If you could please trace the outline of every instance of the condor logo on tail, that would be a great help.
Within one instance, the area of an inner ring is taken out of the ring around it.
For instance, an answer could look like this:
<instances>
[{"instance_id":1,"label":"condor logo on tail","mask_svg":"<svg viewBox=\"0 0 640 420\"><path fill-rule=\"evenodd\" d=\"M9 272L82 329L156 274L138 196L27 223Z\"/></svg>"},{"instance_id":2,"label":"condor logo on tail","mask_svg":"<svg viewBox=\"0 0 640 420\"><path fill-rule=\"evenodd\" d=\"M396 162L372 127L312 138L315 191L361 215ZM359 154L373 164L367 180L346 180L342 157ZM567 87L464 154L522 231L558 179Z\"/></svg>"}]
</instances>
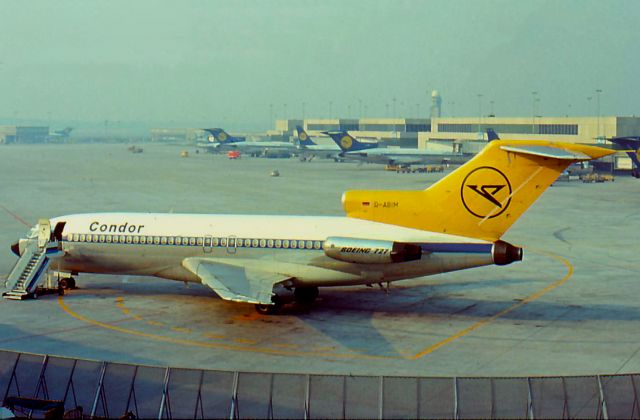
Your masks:
<instances>
[{"instance_id":1,"label":"condor logo on tail","mask_svg":"<svg viewBox=\"0 0 640 420\"><path fill-rule=\"evenodd\" d=\"M469 173L465 178L462 184L461 191L461 197L464 205L468 212L475 216L483 219L496 217L503 213L508 208L511 201L511 195L512 191L510 183L506 176L500 171L492 167L479 167Z\"/></svg>"}]
</instances>

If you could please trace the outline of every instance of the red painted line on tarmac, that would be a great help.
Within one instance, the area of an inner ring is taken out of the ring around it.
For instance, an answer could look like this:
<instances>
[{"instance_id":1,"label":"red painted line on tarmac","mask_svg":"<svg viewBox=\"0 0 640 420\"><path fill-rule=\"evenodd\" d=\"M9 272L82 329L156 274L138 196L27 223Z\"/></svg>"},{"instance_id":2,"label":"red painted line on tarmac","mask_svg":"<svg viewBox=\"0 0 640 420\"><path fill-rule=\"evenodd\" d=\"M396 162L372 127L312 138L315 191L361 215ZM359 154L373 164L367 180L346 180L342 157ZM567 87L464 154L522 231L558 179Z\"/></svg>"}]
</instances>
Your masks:
<instances>
[{"instance_id":1,"label":"red painted line on tarmac","mask_svg":"<svg viewBox=\"0 0 640 420\"><path fill-rule=\"evenodd\" d=\"M23 219L18 215L13 212L6 207L4 205L0 204L0 207L6 212L10 215L16 220L28 227L31 227L31 224L30 224Z\"/></svg>"}]
</instances>

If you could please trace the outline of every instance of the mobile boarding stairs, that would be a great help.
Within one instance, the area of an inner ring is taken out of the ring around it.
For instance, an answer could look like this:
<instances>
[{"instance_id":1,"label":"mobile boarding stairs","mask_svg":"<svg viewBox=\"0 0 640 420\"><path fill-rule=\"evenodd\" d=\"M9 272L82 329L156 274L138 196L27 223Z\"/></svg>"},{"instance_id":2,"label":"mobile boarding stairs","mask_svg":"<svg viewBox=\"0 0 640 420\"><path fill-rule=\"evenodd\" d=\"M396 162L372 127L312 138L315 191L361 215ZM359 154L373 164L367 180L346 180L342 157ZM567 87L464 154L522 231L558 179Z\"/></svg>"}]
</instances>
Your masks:
<instances>
[{"instance_id":1,"label":"mobile boarding stairs","mask_svg":"<svg viewBox=\"0 0 640 420\"><path fill-rule=\"evenodd\" d=\"M52 233L49 220L43 219L39 221L37 235L31 235L25 240L20 241L20 257L7 278L5 282L5 289L8 285L12 285L10 290L1 294L5 299L21 300L31 298L37 298L38 286L45 277L49 267L51 257L60 255L61 251L60 246L60 239L62 231L64 227L64 223L59 223Z\"/></svg>"}]
</instances>

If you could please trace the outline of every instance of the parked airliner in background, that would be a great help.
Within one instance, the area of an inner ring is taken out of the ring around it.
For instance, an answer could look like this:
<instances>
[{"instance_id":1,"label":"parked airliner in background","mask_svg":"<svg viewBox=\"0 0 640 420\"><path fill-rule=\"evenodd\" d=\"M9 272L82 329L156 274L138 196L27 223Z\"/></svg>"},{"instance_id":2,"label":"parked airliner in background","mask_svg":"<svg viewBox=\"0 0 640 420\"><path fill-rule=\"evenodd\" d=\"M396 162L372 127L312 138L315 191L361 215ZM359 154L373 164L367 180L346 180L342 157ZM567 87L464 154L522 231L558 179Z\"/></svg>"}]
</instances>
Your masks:
<instances>
[{"instance_id":1,"label":"parked airliner in background","mask_svg":"<svg viewBox=\"0 0 640 420\"><path fill-rule=\"evenodd\" d=\"M65 139L69 138L70 134L73 129L73 127L67 127L61 130L56 130L50 131L49 136L50 139Z\"/></svg>"},{"instance_id":2,"label":"parked airliner in background","mask_svg":"<svg viewBox=\"0 0 640 420\"><path fill-rule=\"evenodd\" d=\"M209 128L204 130L210 134L208 143L199 145L199 147L205 148L210 151L214 150L224 152L231 150L237 150L245 154L256 156L264 156L268 154L287 152L292 153L296 151L296 147L292 142L274 141L247 141L245 137L232 136L223 129L219 128Z\"/></svg>"},{"instance_id":3,"label":"parked airliner in background","mask_svg":"<svg viewBox=\"0 0 640 420\"><path fill-rule=\"evenodd\" d=\"M468 160L471 157L462 153L433 151L431 150L411 148L384 148L378 147L378 143L364 143L357 140L346 131L338 131L336 132L326 132L341 149L343 154L339 155L346 160L353 160L361 162L394 165L433 164L459 164Z\"/></svg>"},{"instance_id":4,"label":"parked airliner in background","mask_svg":"<svg viewBox=\"0 0 640 420\"><path fill-rule=\"evenodd\" d=\"M296 126L298 153L301 160L309 161L318 156L335 160L339 160L339 154L341 153L341 149L333 141L329 144L325 145L320 145L315 143L301 126Z\"/></svg>"},{"instance_id":5,"label":"parked airliner in background","mask_svg":"<svg viewBox=\"0 0 640 420\"><path fill-rule=\"evenodd\" d=\"M626 152L632 161L632 175L636 178L640 178L640 136L635 136L631 137L618 137L607 139L626 150L623 150Z\"/></svg>"},{"instance_id":6,"label":"parked airliner in background","mask_svg":"<svg viewBox=\"0 0 640 420\"><path fill-rule=\"evenodd\" d=\"M99 273L121 275L142 275L205 284L224 300L254 304L260 313L275 313L287 299L310 303L318 296L318 287L379 284L405 279L494 264L505 265L522 259L522 249L501 240L502 236L569 164L614 153L599 147L542 141L517 141L497 140L491 142L474 158L425 190L346 191L341 199L347 217L113 213L75 214L40 221L26 237L10 247L20 257L7 280L13 287L4 297L18 299L34 295L39 280L48 268L60 274L68 284L77 273Z\"/></svg>"}]
</instances>

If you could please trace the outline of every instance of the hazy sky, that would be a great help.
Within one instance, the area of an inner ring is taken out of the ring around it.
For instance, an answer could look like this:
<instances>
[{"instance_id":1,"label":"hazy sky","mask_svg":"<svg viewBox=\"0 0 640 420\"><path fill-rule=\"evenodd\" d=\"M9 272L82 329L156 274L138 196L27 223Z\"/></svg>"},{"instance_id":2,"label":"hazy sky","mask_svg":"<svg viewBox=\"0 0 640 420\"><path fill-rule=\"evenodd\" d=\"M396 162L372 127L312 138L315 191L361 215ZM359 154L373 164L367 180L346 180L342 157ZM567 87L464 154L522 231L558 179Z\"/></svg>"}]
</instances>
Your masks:
<instances>
[{"instance_id":1,"label":"hazy sky","mask_svg":"<svg viewBox=\"0 0 640 420\"><path fill-rule=\"evenodd\" d=\"M334 116L356 117L361 107L368 117L392 116L394 96L397 116L428 115L430 90L438 89L443 97L443 115L478 116L480 93L484 115L489 112L491 100L497 116L529 116L532 112L532 91L538 91L538 115L595 115L596 109L595 89L602 89L601 110L602 115L640 115L640 24L640 1L579 0L575 1L377 1L373 0L329 1L129 1L0 1L0 5L2 19L0 51L0 118L36 118L58 120L156 121L167 124L207 122L211 125L270 127L271 106L275 117L301 117L304 101L306 117L328 118L330 102Z\"/></svg>"}]
</instances>

